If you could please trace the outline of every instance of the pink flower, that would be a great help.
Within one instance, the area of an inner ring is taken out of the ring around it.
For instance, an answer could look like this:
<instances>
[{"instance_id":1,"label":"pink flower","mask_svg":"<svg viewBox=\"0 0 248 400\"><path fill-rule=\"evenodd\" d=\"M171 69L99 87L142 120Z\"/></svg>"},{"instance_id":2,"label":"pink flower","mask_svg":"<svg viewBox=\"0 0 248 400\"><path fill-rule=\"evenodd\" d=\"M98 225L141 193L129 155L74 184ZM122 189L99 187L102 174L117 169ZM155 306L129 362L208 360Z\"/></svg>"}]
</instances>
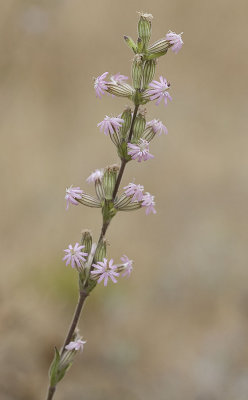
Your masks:
<instances>
[{"instance_id":1,"label":"pink flower","mask_svg":"<svg viewBox=\"0 0 248 400\"><path fill-rule=\"evenodd\" d=\"M79 339L75 341L71 341L68 345L65 346L66 349L71 351L74 350L78 351L79 350L83 351L84 344L87 342L80 339Z\"/></svg>"},{"instance_id":2,"label":"pink flower","mask_svg":"<svg viewBox=\"0 0 248 400\"><path fill-rule=\"evenodd\" d=\"M130 277L131 271L132 273L133 268L132 263L133 265L133 260L131 260L125 255L124 254L122 258L121 256L121 260L123 263L124 268L122 276L123 277L125 276Z\"/></svg>"},{"instance_id":3,"label":"pink flower","mask_svg":"<svg viewBox=\"0 0 248 400\"><path fill-rule=\"evenodd\" d=\"M89 183L93 183L97 180L101 180L103 176L103 174L104 174L102 169L98 169L96 170L90 174L90 176L85 180Z\"/></svg>"},{"instance_id":4,"label":"pink flower","mask_svg":"<svg viewBox=\"0 0 248 400\"><path fill-rule=\"evenodd\" d=\"M168 134L168 130L162 122L156 119L154 119L148 122L147 121L146 127L150 127L152 128L154 133L157 134L157 132L160 137L161 133Z\"/></svg>"},{"instance_id":5,"label":"pink flower","mask_svg":"<svg viewBox=\"0 0 248 400\"><path fill-rule=\"evenodd\" d=\"M80 188L81 187L73 187L72 185L68 188L66 188L66 193L65 198L67 202L66 210L67 208L67 211L69 207L69 203L74 204L72 205L77 205L79 204L77 200L77 199L81 199L83 192Z\"/></svg>"},{"instance_id":6,"label":"pink flower","mask_svg":"<svg viewBox=\"0 0 248 400\"><path fill-rule=\"evenodd\" d=\"M154 80L148 85L152 88L147 91L148 96L149 94L150 96L150 100L155 100L157 99L156 105L158 105L164 97L165 106L166 105L167 105L168 98L171 102L172 99L170 95L167 91L169 89L170 85L167 81L166 79L161 76L160 77L160 82Z\"/></svg>"},{"instance_id":7,"label":"pink flower","mask_svg":"<svg viewBox=\"0 0 248 400\"><path fill-rule=\"evenodd\" d=\"M72 268L78 267L76 268L82 268L81 261L84 262L87 260L83 257L87 257L88 255L88 253L86 253L82 252L82 249L86 246L80 245L77 242L74 247L74 249L71 244L69 245L68 249L63 250L66 254L63 259L63 261L66 261L66 266L70 263Z\"/></svg>"},{"instance_id":8,"label":"pink flower","mask_svg":"<svg viewBox=\"0 0 248 400\"><path fill-rule=\"evenodd\" d=\"M183 43L181 36L183 32L179 34L174 33L176 32L169 31L166 35L166 39L172 46L171 48L174 53L177 54L182 47Z\"/></svg>"},{"instance_id":9,"label":"pink flower","mask_svg":"<svg viewBox=\"0 0 248 400\"><path fill-rule=\"evenodd\" d=\"M139 144L134 144L128 143L128 154L131 155L131 156L133 160L138 159L138 162L141 162L143 160L145 161L154 157L153 155L149 153L149 144L146 140L142 139L140 139L138 143Z\"/></svg>"},{"instance_id":10,"label":"pink flower","mask_svg":"<svg viewBox=\"0 0 248 400\"><path fill-rule=\"evenodd\" d=\"M101 95L104 95L106 90L107 90L107 82L104 80L108 74L108 72L106 72L99 76L97 77L94 82L94 87L97 97L101 98Z\"/></svg>"},{"instance_id":11,"label":"pink flower","mask_svg":"<svg viewBox=\"0 0 248 400\"><path fill-rule=\"evenodd\" d=\"M149 193L147 191L143 197L142 202L142 206L146 207L146 215L150 214L151 212L155 214L156 214L156 211L154 207L155 206L154 197Z\"/></svg>"},{"instance_id":12,"label":"pink flower","mask_svg":"<svg viewBox=\"0 0 248 400\"><path fill-rule=\"evenodd\" d=\"M129 183L128 186L124 187L125 191L125 194L128 196L133 196L132 198L132 202L136 201L141 201L143 198L143 194L144 186L140 185L137 185L133 183Z\"/></svg>"},{"instance_id":13,"label":"pink flower","mask_svg":"<svg viewBox=\"0 0 248 400\"><path fill-rule=\"evenodd\" d=\"M100 283L103 279L104 281L104 286L107 286L108 281L109 277L115 284L117 282L116 278L114 278L119 276L119 272L116 272L117 266L113 264L113 259L111 259L108 264L108 261L105 257L103 261L104 262L98 262L97 264L93 264L94 269L95 270L91 271L91 274L97 277L97 282Z\"/></svg>"},{"instance_id":14,"label":"pink flower","mask_svg":"<svg viewBox=\"0 0 248 400\"><path fill-rule=\"evenodd\" d=\"M106 116L104 119L104 120L97 124L101 131L103 130L105 135L112 134L116 133L119 129L124 121L124 120L120 118L110 117Z\"/></svg>"},{"instance_id":15,"label":"pink flower","mask_svg":"<svg viewBox=\"0 0 248 400\"><path fill-rule=\"evenodd\" d=\"M128 80L128 77L119 73L116 74L112 76L111 77L111 81L114 83L119 84L117 83L121 83L125 80Z\"/></svg>"}]
</instances>

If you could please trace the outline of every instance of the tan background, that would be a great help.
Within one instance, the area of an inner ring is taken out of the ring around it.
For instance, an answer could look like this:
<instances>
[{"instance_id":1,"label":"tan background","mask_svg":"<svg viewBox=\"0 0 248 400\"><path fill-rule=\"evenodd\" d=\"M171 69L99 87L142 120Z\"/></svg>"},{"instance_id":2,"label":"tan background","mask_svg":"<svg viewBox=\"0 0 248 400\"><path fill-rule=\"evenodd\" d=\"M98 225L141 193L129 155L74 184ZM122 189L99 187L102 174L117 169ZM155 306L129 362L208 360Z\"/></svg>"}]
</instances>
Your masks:
<instances>
[{"instance_id":1,"label":"tan background","mask_svg":"<svg viewBox=\"0 0 248 400\"><path fill-rule=\"evenodd\" d=\"M132 55L121 37L127 33L136 39L137 10L153 13L153 40L160 38L170 29L183 33L184 47L177 56L171 52L159 62L156 76L163 74L171 83L172 102L166 108L152 104L148 108L148 119L159 118L168 126L169 136L155 139L150 148L157 158L146 163L128 165L123 185L134 179L156 196L158 215L145 217L144 210L134 213L117 215L108 233L110 244L109 254L117 260L124 253L135 260L135 269L132 278L106 288L99 286L88 300L80 326L87 343L84 351L59 387L55 400L151 400L246 400L248 396L248 323L247 214L248 187L247 180L247 33L247 1L211 0L98 1L68 0L39 1L19 0L0 1L0 80L1 178L1 271L0 354L1 360L0 391L2 400L44 400L47 383L47 369L50 363L54 344L61 346L76 300L76 274L61 261L63 248L79 240L81 228L91 228L95 238L100 234L100 212L80 206L65 212L64 189L72 183L93 192L84 181L92 170L118 161L112 142L97 130L96 125L106 115L119 115L127 101L109 96L97 101L92 85L93 77L105 72L129 74Z\"/></svg>"}]
</instances>

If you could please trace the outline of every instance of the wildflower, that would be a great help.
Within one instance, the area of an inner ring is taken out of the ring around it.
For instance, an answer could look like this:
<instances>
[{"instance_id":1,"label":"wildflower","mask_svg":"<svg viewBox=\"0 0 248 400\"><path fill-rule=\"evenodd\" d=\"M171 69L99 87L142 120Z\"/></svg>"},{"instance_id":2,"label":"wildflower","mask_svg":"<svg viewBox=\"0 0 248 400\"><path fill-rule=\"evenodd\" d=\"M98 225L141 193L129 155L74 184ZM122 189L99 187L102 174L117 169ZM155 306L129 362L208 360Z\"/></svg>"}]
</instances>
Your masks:
<instances>
[{"instance_id":1,"label":"wildflower","mask_svg":"<svg viewBox=\"0 0 248 400\"><path fill-rule=\"evenodd\" d=\"M125 191L125 194L128 196L133 196L131 201L133 202L137 200L137 201L141 201L143 198L143 194L144 186L137 184L139 185L137 185L133 183L129 183L128 186L124 187Z\"/></svg>"},{"instance_id":2,"label":"wildflower","mask_svg":"<svg viewBox=\"0 0 248 400\"><path fill-rule=\"evenodd\" d=\"M80 188L81 187L73 187L72 185L68 188L66 188L66 193L65 198L67 202L66 210L67 208L67 211L69 207L69 203L74 204L72 205L77 205L79 204L77 200L77 199L81 199L83 192Z\"/></svg>"},{"instance_id":3,"label":"wildflower","mask_svg":"<svg viewBox=\"0 0 248 400\"><path fill-rule=\"evenodd\" d=\"M175 34L177 33L173 32L170 30L166 35L166 39L172 46L171 48L174 53L177 54L182 47L183 43L181 36L184 33L182 32L179 34Z\"/></svg>"},{"instance_id":4,"label":"wildflower","mask_svg":"<svg viewBox=\"0 0 248 400\"><path fill-rule=\"evenodd\" d=\"M123 81L128 80L128 77L119 73L116 74L112 76L111 77L111 81L116 84L122 83Z\"/></svg>"},{"instance_id":5,"label":"wildflower","mask_svg":"<svg viewBox=\"0 0 248 400\"><path fill-rule=\"evenodd\" d=\"M142 206L146 207L146 215L150 214L151 212L155 214L156 214L156 211L154 207L155 206L154 197L149 193L147 191L143 197L142 202Z\"/></svg>"},{"instance_id":6,"label":"wildflower","mask_svg":"<svg viewBox=\"0 0 248 400\"><path fill-rule=\"evenodd\" d=\"M160 137L161 133L168 134L168 130L162 122L156 119L154 119L148 122L147 121L146 127L150 127L152 128L154 133L157 134L157 132Z\"/></svg>"},{"instance_id":7,"label":"wildflower","mask_svg":"<svg viewBox=\"0 0 248 400\"><path fill-rule=\"evenodd\" d=\"M91 173L89 177L86 179L87 183L93 183L97 180L101 180L103 176L103 170L101 169L96 169L95 171Z\"/></svg>"},{"instance_id":8,"label":"wildflower","mask_svg":"<svg viewBox=\"0 0 248 400\"><path fill-rule=\"evenodd\" d=\"M149 85L151 88L152 89L148 89L147 93L150 97L150 100L157 100L156 105L158 105L164 97L165 106L166 105L167 105L168 98L171 102L172 99L170 95L167 91L169 89L170 85L167 81L166 79L161 76L160 77L160 82L158 81L153 80Z\"/></svg>"},{"instance_id":9,"label":"wildflower","mask_svg":"<svg viewBox=\"0 0 248 400\"><path fill-rule=\"evenodd\" d=\"M94 82L94 87L97 97L101 98L101 95L104 95L106 90L107 90L107 82L104 80L108 74L108 72L106 72L96 78Z\"/></svg>"},{"instance_id":10,"label":"wildflower","mask_svg":"<svg viewBox=\"0 0 248 400\"><path fill-rule=\"evenodd\" d=\"M133 260L131 260L125 255L124 254L121 258L121 260L123 263L123 272L122 277L126 276L129 277L130 277L131 271L132 273L133 268L132 263L133 265Z\"/></svg>"},{"instance_id":11,"label":"wildflower","mask_svg":"<svg viewBox=\"0 0 248 400\"><path fill-rule=\"evenodd\" d=\"M100 127L101 132L103 130L105 135L112 134L116 133L119 129L124 121L124 120L120 118L110 117L106 116L103 121L102 121L96 126Z\"/></svg>"},{"instance_id":12,"label":"wildflower","mask_svg":"<svg viewBox=\"0 0 248 400\"><path fill-rule=\"evenodd\" d=\"M139 144L134 144L128 143L128 154L131 155L131 156L133 160L138 159L138 162L141 162L143 160L145 161L154 157L153 155L149 153L149 144L146 140L142 139L140 139L138 143Z\"/></svg>"},{"instance_id":13,"label":"wildflower","mask_svg":"<svg viewBox=\"0 0 248 400\"><path fill-rule=\"evenodd\" d=\"M76 268L81 268L81 261L84 262L87 260L83 257L87 257L88 255L88 253L86 253L82 252L82 249L86 246L80 245L77 242L74 247L74 249L71 244L69 245L68 249L63 250L66 254L63 259L63 261L66 261L66 266L70 263L72 268L78 267Z\"/></svg>"},{"instance_id":14,"label":"wildflower","mask_svg":"<svg viewBox=\"0 0 248 400\"><path fill-rule=\"evenodd\" d=\"M109 277L115 284L117 281L115 277L119 277L119 273L116 271L117 267L116 265L113 265L113 259L112 259L108 262L109 261L105 258L104 257L103 262L99 261L98 262L97 264L93 264L94 270L90 272L93 276L94 274L97 279L98 284L99 283L103 280L104 280L104 286L107 286L108 281Z\"/></svg>"},{"instance_id":15,"label":"wildflower","mask_svg":"<svg viewBox=\"0 0 248 400\"><path fill-rule=\"evenodd\" d=\"M80 339L79 339L75 341L71 341L68 345L65 346L66 349L71 351L74 350L78 351L79 350L83 351L84 344L87 342Z\"/></svg>"}]
</instances>

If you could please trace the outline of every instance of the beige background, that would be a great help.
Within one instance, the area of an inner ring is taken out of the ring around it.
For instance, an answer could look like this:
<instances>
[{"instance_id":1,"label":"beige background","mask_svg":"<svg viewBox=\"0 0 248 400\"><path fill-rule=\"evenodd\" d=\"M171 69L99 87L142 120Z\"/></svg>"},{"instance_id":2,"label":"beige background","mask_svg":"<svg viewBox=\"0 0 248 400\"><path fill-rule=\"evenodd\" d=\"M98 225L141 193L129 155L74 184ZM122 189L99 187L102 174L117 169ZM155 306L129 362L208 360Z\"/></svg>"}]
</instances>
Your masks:
<instances>
[{"instance_id":1,"label":"beige background","mask_svg":"<svg viewBox=\"0 0 248 400\"><path fill-rule=\"evenodd\" d=\"M158 63L157 78L161 73L170 81L173 100L167 107L148 105L148 119L159 118L168 126L169 136L155 139L150 148L157 158L146 163L128 165L123 184L127 184L134 178L156 197L158 215L145 217L144 211L117 215L107 235L110 242L109 254L117 261L123 253L136 261L132 278L106 288L99 286L88 300L79 328L87 341L84 351L59 387L55 400L183 400L246 400L248 395L248 329L247 210L248 191L247 176L247 33L247 1L211 0L98 1L68 0L37 1L21 0L0 0L0 58L1 200L1 267L0 356L1 360L0 391L2 400L44 400L47 383L47 369L50 363L54 344L61 346L76 300L76 274L61 261L63 248L79 240L81 228L91 228L96 239L99 233L101 219L100 212L80 206L65 211L64 187L74 184L93 192L84 181L92 170L118 161L112 142L97 130L96 124L106 115L119 115L127 101L106 96L100 100L96 99L93 87L93 77L105 72L129 74L132 55L121 37L126 33L136 39L137 10L153 13L153 41L159 39L170 29L183 33L184 47L177 56L170 52Z\"/></svg>"}]
</instances>

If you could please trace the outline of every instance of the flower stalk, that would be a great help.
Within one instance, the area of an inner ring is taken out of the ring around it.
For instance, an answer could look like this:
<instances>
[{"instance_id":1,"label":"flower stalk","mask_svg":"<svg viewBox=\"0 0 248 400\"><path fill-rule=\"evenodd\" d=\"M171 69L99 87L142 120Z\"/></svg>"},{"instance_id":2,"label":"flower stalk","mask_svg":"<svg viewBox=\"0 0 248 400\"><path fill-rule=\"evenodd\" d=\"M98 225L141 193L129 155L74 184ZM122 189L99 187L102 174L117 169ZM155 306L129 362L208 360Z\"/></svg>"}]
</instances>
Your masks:
<instances>
[{"instance_id":1,"label":"flower stalk","mask_svg":"<svg viewBox=\"0 0 248 400\"><path fill-rule=\"evenodd\" d=\"M165 37L150 46L152 14L139 13L138 32L138 38L136 43L129 36L124 36L127 45L135 54L131 69L132 85L125 82L128 78L120 73L112 75L108 81L108 71L96 78L94 84L96 95L99 99L107 93L117 96L129 99L133 104L133 112L131 107L126 107L118 117L107 116L97 125L105 135L109 136L115 147L120 160L120 167L116 165L108 166L104 169L96 169L87 179L88 184L94 183L96 197L86 193L78 186L74 187L72 185L66 189L66 207L82 205L94 208L100 208L102 212L102 226L98 240L95 244L89 230L83 230L80 243L67 247L63 260L78 272L79 292L78 302L64 343L60 351L55 348L55 355L49 371L50 383L46 399L52 400L58 383L62 380L72 364L77 352L83 349L85 343L79 335L78 330L78 324L83 307L87 298L95 287L102 282L106 286L111 282L116 284L119 278L129 277L133 269L133 262L125 255L121 256L121 264L115 264L113 259L107 260L107 243L105 237L108 228L112 220L119 211L133 211L138 209L145 208L145 215L156 214L154 196L144 190L144 185L131 183L123 188L124 192L119 193L122 179L127 163L135 160L142 162L154 158L149 149L150 142L161 133L167 133L167 128L157 118L147 123L145 117L146 111L140 106L155 100L157 105L163 100L166 106L171 97L168 91L170 84L161 76L159 81L153 80L156 70L157 58L162 56L171 48L176 54L182 46L181 35L169 31Z\"/></svg>"}]
</instances>

